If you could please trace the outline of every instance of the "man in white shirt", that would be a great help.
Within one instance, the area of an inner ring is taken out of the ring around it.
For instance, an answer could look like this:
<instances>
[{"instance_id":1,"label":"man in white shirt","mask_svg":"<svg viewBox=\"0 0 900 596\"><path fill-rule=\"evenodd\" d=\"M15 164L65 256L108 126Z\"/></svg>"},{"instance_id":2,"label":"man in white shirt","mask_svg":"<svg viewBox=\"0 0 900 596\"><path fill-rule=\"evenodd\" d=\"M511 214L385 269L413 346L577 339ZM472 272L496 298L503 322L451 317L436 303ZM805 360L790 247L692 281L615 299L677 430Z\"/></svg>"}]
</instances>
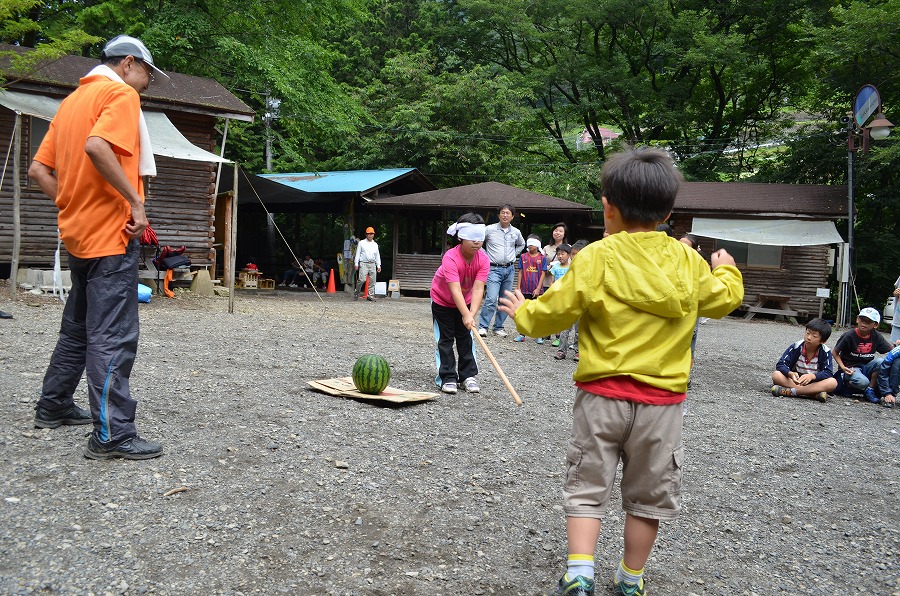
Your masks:
<instances>
[{"instance_id":1,"label":"man in white shirt","mask_svg":"<svg viewBox=\"0 0 900 596\"><path fill-rule=\"evenodd\" d=\"M483 248L490 260L490 268L485 297L481 310L478 333L485 337L493 319L493 332L500 337L507 337L507 333L503 328L507 315L497 309L498 298L505 295L505 291L512 290L515 273L515 261L525 247L525 240L520 231L510 224L514 214L514 208L508 204L503 204L498 211L498 222L487 226Z\"/></svg>"},{"instance_id":2,"label":"man in white shirt","mask_svg":"<svg viewBox=\"0 0 900 596\"><path fill-rule=\"evenodd\" d=\"M354 293L354 300L358 300L360 291L365 283L366 278L369 278L368 294L366 300L375 302L376 300L374 293L377 274L381 272L381 259L378 244L374 241L375 231L373 227L366 228L366 238L358 243L355 258L355 268L357 272L357 281Z\"/></svg>"}]
</instances>

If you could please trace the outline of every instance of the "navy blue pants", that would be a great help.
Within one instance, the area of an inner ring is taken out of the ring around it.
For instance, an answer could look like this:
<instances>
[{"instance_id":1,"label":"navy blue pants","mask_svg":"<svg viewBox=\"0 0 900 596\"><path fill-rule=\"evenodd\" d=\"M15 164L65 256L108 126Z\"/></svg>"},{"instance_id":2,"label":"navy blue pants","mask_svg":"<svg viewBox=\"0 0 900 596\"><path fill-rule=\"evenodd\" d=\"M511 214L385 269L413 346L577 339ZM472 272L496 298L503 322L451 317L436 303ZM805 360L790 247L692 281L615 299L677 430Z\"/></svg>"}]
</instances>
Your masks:
<instances>
[{"instance_id":1,"label":"navy blue pants","mask_svg":"<svg viewBox=\"0 0 900 596\"><path fill-rule=\"evenodd\" d=\"M58 340L44 378L40 406L52 411L63 409L74 403L73 394L85 371L95 432L102 441L117 441L136 435L136 429L134 421L137 403L130 395L129 379L137 352L139 329L137 293L139 243L133 239L126 248L126 254L88 259L69 256L72 285L64 310Z\"/></svg>"}]
</instances>

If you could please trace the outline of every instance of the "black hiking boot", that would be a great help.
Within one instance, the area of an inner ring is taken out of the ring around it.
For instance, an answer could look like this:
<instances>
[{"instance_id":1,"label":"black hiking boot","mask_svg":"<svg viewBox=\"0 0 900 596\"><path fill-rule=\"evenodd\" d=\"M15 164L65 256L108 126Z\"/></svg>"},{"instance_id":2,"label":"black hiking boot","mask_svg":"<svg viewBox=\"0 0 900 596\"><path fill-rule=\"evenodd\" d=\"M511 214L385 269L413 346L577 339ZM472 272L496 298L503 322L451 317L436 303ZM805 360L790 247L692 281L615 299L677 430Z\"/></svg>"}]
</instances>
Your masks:
<instances>
[{"instance_id":1,"label":"black hiking boot","mask_svg":"<svg viewBox=\"0 0 900 596\"><path fill-rule=\"evenodd\" d=\"M145 440L136 435L116 442L103 442L98 438L96 433L91 433L84 455L87 459L104 460L120 458L131 460L139 460L155 458L163 454L163 448L161 444Z\"/></svg>"},{"instance_id":2,"label":"black hiking boot","mask_svg":"<svg viewBox=\"0 0 900 596\"><path fill-rule=\"evenodd\" d=\"M91 413L81 408L75 404L64 409L57 411L49 410L39 405L35 406L34 426L37 428L54 429L64 425L80 425L93 423Z\"/></svg>"}]
</instances>

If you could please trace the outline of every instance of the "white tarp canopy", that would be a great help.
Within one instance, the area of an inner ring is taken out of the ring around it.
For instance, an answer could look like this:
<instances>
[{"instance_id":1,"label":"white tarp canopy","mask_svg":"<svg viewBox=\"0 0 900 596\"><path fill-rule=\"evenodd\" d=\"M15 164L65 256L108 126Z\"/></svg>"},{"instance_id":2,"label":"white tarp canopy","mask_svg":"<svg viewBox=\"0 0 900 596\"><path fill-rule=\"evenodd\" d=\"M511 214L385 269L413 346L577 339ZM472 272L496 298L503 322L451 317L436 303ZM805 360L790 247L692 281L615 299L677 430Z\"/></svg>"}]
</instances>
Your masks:
<instances>
[{"instance_id":1,"label":"white tarp canopy","mask_svg":"<svg viewBox=\"0 0 900 596\"><path fill-rule=\"evenodd\" d=\"M224 163L231 162L194 145L180 133L164 113L144 111L148 129L154 154L184 160ZM62 100L39 95L6 90L0 92L0 104L14 111L52 121Z\"/></svg>"},{"instance_id":2,"label":"white tarp canopy","mask_svg":"<svg viewBox=\"0 0 900 596\"><path fill-rule=\"evenodd\" d=\"M749 244L785 246L799 246L839 244L844 242L832 221L815 221L792 219L724 219L695 217L693 221L691 233L699 236Z\"/></svg>"}]
</instances>

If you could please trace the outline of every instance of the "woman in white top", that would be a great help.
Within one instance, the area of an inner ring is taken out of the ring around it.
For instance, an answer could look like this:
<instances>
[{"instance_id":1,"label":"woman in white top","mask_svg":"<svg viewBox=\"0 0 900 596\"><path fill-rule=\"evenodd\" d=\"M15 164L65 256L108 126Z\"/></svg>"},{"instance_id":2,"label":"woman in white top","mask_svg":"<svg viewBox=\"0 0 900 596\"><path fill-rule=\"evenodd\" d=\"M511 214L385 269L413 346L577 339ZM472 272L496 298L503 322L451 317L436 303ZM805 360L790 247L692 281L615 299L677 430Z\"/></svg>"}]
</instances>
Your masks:
<instances>
[{"instance_id":1,"label":"woman in white top","mask_svg":"<svg viewBox=\"0 0 900 596\"><path fill-rule=\"evenodd\" d=\"M567 225L563 222L556 223L551 231L552 242L544 247L543 250L548 265L555 260L558 246L564 243L568 243L567 235L568 231ZM545 290L552 284L553 276L545 276L544 285Z\"/></svg>"}]
</instances>

